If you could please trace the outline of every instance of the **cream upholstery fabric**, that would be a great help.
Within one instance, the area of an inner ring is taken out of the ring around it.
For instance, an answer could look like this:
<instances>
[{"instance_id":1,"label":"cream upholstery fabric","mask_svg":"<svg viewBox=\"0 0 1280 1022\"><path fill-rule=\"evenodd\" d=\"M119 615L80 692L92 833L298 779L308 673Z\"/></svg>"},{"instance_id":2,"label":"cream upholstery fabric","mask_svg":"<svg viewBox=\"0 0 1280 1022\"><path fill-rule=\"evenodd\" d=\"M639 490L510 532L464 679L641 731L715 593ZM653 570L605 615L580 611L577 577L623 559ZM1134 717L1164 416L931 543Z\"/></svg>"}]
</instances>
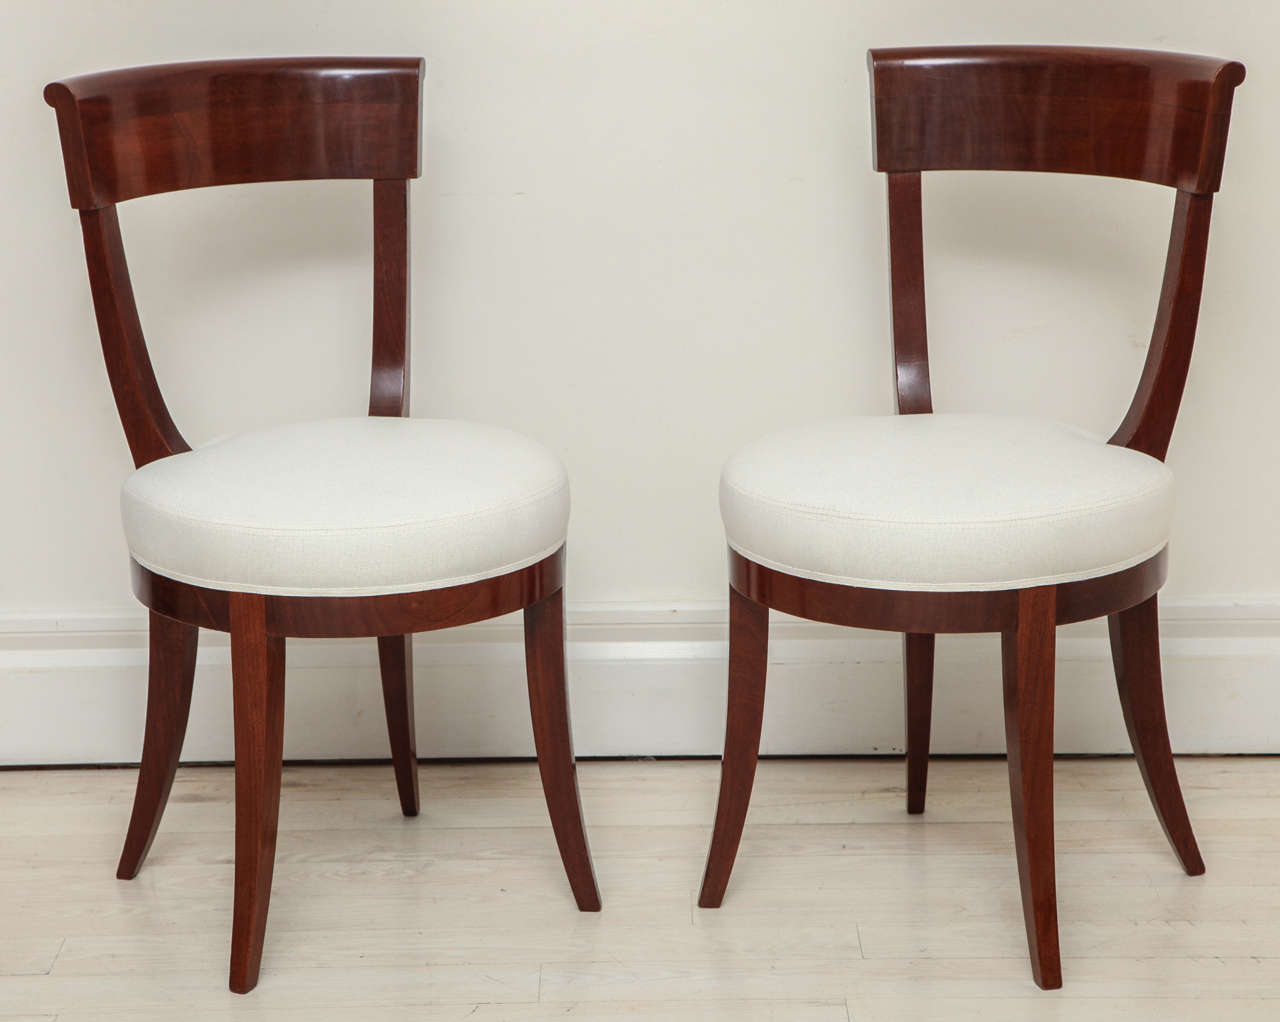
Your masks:
<instances>
[{"instance_id":1,"label":"cream upholstery fabric","mask_svg":"<svg viewBox=\"0 0 1280 1022\"><path fill-rule=\"evenodd\" d=\"M569 505L568 480L559 459L536 442L499 427L449 420L361 418L305 422L232 436L196 450L150 463L128 478L122 492L123 521L130 549L137 562L166 577L223 590L298 595L364 595L432 589L493 577L535 563L565 543Z\"/></svg>"},{"instance_id":2,"label":"cream upholstery fabric","mask_svg":"<svg viewBox=\"0 0 1280 1022\"><path fill-rule=\"evenodd\" d=\"M857 586L918 591L998 590L1090 578L1135 565L1158 552L1169 540L1173 507L1173 478L1166 466L1149 456L1110 445L1083 430L1045 420L979 415L930 414L847 418L785 430L747 446L726 463L721 477L721 508L729 545L752 561L799 576Z\"/></svg>"}]
</instances>

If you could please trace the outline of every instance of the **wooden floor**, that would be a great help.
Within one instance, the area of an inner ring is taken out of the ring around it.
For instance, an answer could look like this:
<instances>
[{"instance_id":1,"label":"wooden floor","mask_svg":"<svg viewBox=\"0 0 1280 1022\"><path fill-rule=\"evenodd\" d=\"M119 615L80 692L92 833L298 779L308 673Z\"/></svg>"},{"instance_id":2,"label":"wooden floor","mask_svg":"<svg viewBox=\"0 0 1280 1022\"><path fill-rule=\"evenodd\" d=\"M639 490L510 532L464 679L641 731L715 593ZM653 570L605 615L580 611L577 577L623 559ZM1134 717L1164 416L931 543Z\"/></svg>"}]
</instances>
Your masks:
<instances>
[{"instance_id":1,"label":"wooden floor","mask_svg":"<svg viewBox=\"0 0 1280 1022\"><path fill-rule=\"evenodd\" d=\"M1057 767L1058 864L1065 988L1049 994L1035 990L1026 958L1003 761L935 760L926 815L905 815L901 762L880 760L762 762L739 862L722 910L698 910L694 904L713 808L718 766L714 761L582 763L583 800L605 906L598 916L577 913L562 873L533 764L422 766L422 816L400 817L390 767L301 767L286 769L276 878L260 987L243 998L225 989L232 887L233 774L226 768L183 768L149 861L134 882L113 879L136 774L130 770L0 772L0 1019L70 1022L203 1022L240 1017L281 1022L732 1019L736 1022L1127 1020L1280 1020L1280 759L1180 760L1181 775L1209 872L1199 879L1182 876L1155 822L1132 760L1060 760Z\"/></svg>"}]
</instances>

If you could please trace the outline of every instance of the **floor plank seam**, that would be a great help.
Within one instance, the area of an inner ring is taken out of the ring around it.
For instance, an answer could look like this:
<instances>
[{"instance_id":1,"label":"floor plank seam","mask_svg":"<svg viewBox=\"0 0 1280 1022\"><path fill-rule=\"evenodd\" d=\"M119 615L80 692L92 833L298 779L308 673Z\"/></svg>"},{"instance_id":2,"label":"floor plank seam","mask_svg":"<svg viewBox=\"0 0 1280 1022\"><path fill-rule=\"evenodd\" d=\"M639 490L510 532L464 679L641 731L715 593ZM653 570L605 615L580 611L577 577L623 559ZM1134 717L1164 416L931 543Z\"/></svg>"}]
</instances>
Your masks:
<instances>
[{"instance_id":1,"label":"floor plank seam","mask_svg":"<svg viewBox=\"0 0 1280 1022\"><path fill-rule=\"evenodd\" d=\"M65 948L68 938L65 936L61 938L59 946L54 955L51 961L48 969L44 975L51 975L53 972L62 953Z\"/></svg>"}]
</instances>

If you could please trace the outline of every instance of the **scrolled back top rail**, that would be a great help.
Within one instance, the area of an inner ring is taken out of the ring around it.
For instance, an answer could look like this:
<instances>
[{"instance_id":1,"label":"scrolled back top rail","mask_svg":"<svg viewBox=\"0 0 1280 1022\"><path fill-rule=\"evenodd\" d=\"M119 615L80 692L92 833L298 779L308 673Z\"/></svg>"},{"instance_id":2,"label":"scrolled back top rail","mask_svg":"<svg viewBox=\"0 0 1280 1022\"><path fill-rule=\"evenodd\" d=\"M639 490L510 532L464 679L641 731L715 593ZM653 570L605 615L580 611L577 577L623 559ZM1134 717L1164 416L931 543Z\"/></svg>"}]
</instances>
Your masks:
<instances>
[{"instance_id":1,"label":"scrolled back top rail","mask_svg":"<svg viewBox=\"0 0 1280 1022\"><path fill-rule=\"evenodd\" d=\"M1140 50L1041 46L963 46L871 50L868 54L873 93L875 168L890 173L948 169L1034 171L1092 174L1140 180L1204 194L1219 189L1234 87L1244 81L1244 65L1211 57Z\"/></svg>"},{"instance_id":2,"label":"scrolled back top rail","mask_svg":"<svg viewBox=\"0 0 1280 1022\"><path fill-rule=\"evenodd\" d=\"M404 179L419 176L422 64L421 58L334 58L228 60L148 66L81 75L48 84L43 97L57 112L71 203L78 210L94 209L149 194L221 184L327 178Z\"/></svg>"}]
</instances>

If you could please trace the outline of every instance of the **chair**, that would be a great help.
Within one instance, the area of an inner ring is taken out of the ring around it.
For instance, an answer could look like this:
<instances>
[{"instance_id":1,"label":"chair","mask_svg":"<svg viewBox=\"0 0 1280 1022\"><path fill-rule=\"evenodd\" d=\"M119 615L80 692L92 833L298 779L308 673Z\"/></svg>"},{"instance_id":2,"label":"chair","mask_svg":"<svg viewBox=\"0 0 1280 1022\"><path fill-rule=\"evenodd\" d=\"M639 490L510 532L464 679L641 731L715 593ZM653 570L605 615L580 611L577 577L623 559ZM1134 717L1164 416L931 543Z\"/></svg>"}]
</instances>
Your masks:
<instances>
[{"instance_id":1,"label":"chair","mask_svg":"<svg viewBox=\"0 0 1280 1022\"><path fill-rule=\"evenodd\" d=\"M134 68L76 77L50 84L43 95L57 114L71 204L80 214L95 311L115 402L137 470L123 486L122 505L135 594L150 611L150 662L146 727L137 792L117 876L135 877L156 833L177 766L189 712L199 627L230 632L234 698L236 837L230 988L247 993L258 980L275 854L282 767L285 637L376 637L395 777L403 814L416 815L419 804L413 706L411 633L461 625L523 609L529 695L538 761L553 828L578 908L596 912L601 906L581 817L565 687L563 590L569 483L555 455L505 429L463 422L409 418L408 179L419 176L421 59L305 58L223 61ZM191 450L173 423L152 370L133 297L115 204L156 193L213 185L319 178L372 179L374 238L372 377L368 417L306 422L246 433Z\"/></svg>"},{"instance_id":2,"label":"chair","mask_svg":"<svg viewBox=\"0 0 1280 1022\"><path fill-rule=\"evenodd\" d=\"M1233 92L1244 79L1243 65L1197 56L1137 51L1043 47L949 47L871 50L875 168L887 175L893 337L898 417L857 417L790 429L749 445L726 462L719 490L730 561L730 637L727 726L718 804L699 905L720 906L739 845L758 756L766 671L769 609L834 624L904 632L907 812L924 811L935 633L1001 632L1004 706L1015 842L1033 975L1040 988L1060 987L1052 806L1055 625L1107 616L1123 714L1154 809L1186 873L1204 870L1178 785L1166 724L1160 673L1156 595L1165 578L1173 496L1171 472L1163 465L1185 380L1196 327L1213 193L1219 188ZM1002 170L1094 174L1151 182L1176 189L1171 237L1152 341L1132 405L1110 441L1064 425L1036 419L933 413L926 342L920 172L932 170Z\"/></svg>"}]
</instances>

